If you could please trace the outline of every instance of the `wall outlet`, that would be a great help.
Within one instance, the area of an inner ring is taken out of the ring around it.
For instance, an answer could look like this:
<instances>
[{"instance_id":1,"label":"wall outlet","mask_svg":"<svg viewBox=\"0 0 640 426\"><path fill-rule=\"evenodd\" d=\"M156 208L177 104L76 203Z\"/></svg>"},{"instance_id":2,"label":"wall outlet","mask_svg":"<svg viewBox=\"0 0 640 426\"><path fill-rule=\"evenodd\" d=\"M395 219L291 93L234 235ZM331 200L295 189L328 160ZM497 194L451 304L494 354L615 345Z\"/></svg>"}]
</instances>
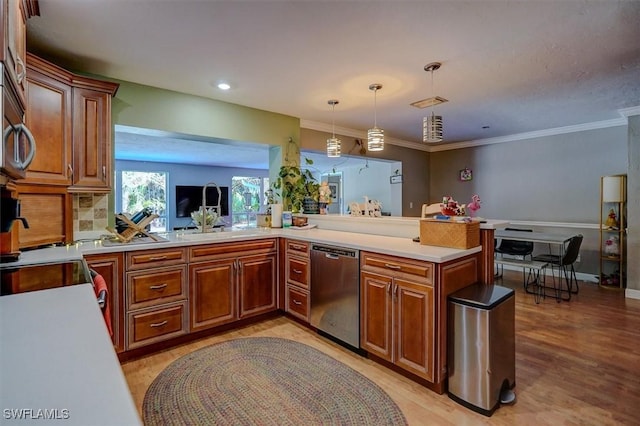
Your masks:
<instances>
[{"instance_id":1,"label":"wall outlet","mask_svg":"<svg viewBox=\"0 0 640 426\"><path fill-rule=\"evenodd\" d=\"M578 254L576 260L576 261L578 264L581 260L581 256L582 255Z\"/></svg>"},{"instance_id":2,"label":"wall outlet","mask_svg":"<svg viewBox=\"0 0 640 426\"><path fill-rule=\"evenodd\" d=\"M409 202L409 208L413 208L413 202Z\"/></svg>"}]
</instances>

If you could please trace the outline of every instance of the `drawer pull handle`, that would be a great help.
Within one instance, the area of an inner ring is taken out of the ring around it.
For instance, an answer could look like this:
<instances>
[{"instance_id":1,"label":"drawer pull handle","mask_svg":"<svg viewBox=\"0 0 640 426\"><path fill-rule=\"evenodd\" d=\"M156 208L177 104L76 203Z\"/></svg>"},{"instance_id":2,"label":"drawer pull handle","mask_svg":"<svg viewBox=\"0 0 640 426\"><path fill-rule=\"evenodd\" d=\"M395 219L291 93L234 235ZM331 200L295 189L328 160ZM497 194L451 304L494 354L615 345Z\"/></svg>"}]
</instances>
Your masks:
<instances>
[{"instance_id":1,"label":"drawer pull handle","mask_svg":"<svg viewBox=\"0 0 640 426\"><path fill-rule=\"evenodd\" d=\"M301 270L293 269L293 272L297 274L302 274L302 271Z\"/></svg>"},{"instance_id":2,"label":"drawer pull handle","mask_svg":"<svg viewBox=\"0 0 640 426\"><path fill-rule=\"evenodd\" d=\"M301 305L303 303L297 300L293 299L293 303L297 305Z\"/></svg>"},{"instance_id":3,"label":"drawer pull handle","mask_svg":"<svg viewBox=\"0 0 640 426\"><path fill-rule=\"evenodd\" d=\"M148 259L151 261L155 261L168 259L167 258L166 254L165 256L161 256L151 257Z\"/></svg>"},{"instance_id":4,"label":"drawer pull handle","mask_svg":"<svg viewBox=\"0 0 640 426\"><path fill-rule=\"evenodd\" d=\"M302 245L295 244L291 244L290 247L293 249L301 250L306 249L306 247Z\"/></svg>"},{"instance_id":5,"label":"drawer pull handle","mask_svg":"<svg viewBox=\"0 0 640 426\"><path fill-rule=\"evenodd\" d=\"M154 323L150 324L150 327L154 328L161 327L167 324L169 322L166 320L159 323Z\"/></svg>"},{"instance_id":6,"label":"drawer pull handle","mask_svg":"<svg viewBox=\"0 0 640 426\"><path fill-rule=\"evenodd\" d=\"M165 289L167 286L167 284L165 283L162 284L149 286L151 287L148 287L152 290L157 290L159 291Z\"/></svg>"},{"instance_id":7,"label":"drawer pull handle","mask_svg":"<svg viewBox=\"0 0 640 426\"><path fill-rule=\"evenodd\" d=\"M398 270L402 269L403 268L399 265L392 264L386 263L385 262L384 266L389 269Z\"/></svg>"}]
</instances>

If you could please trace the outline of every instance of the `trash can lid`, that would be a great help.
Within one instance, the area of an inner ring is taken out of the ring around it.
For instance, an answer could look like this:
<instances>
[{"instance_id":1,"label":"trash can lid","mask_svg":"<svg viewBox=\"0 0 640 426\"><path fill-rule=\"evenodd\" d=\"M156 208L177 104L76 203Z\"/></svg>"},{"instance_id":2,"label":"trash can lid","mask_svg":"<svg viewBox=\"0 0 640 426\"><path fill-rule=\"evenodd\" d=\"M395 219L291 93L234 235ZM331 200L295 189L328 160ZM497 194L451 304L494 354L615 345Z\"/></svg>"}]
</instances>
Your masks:
<instances>
[{"instance_id":1,"label":"trash can lid","mask_svg":"<svg viewBox=\"0 0 640 426\"><path fill-rule=\"evenodd\" d=\"M475 284L464 288L450 295L449 299L456 303L467 305L482 309L489 310L515 294L514 290L506 287L490 284L491 285L481 284Z\"/></svg>"}]
</instances>

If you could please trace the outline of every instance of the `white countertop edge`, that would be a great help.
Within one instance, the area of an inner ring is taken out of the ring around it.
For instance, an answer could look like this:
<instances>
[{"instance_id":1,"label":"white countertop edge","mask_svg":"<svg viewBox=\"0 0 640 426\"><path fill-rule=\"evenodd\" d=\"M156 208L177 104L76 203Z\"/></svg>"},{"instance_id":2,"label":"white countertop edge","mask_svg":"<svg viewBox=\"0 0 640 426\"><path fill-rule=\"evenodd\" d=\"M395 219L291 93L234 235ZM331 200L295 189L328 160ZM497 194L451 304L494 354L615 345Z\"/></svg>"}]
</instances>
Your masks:
<instances>
[{"instance_id":1,"label":"white countertop edge","mask_svg":"<svg viewBox=\"0 0 640 426\"><path fill-rule=\"evenodd\" d=\"M379 235L374 233L352 232L341 230L324 229L320 224L317 228L305 230L296 230L292 228L255 228L203 234L192 232L186 235L182 232L173 232L158 234L168 240L156 243L132 243L117 245L103 246L101 241L85 241L70 245L23 251L18 261L4 264L0 268L6 268L23 265L58 262L80 259L85 255L115 253L139 250L149 250L217 243L223 243L282 237L295 238L307 241L340 246L438 263L446 262L482 251L480 246L466 250L422 245L412 241L412 237L419 235L419 218L391 218L391 222L408 224L412 223L415 227L407 228L397 236ZM388 221L388 218L353 218L349 216L332 216L346 223L353 219L361 223L383 221ZM484 224L486 229L497 229L508 225L506 221L491 220ZM313 215L319 217L323 215ZM407 229L411 230L408 234Z\"/></svg>"}]
</instances>

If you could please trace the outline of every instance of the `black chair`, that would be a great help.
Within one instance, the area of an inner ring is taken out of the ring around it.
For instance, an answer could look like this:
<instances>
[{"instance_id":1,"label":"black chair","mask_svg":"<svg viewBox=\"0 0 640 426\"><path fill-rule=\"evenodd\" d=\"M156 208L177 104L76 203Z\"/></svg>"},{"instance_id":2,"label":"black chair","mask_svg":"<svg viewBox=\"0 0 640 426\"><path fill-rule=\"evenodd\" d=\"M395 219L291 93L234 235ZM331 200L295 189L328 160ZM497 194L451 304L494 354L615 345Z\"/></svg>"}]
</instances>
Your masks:
<instances>
[{"instance_id":1,"label":"black chair","mask_svg":"<svg viewBox=\"0 0 640 426\"><path fill-rule=\"evenodd\" d=\"M567 285L568 298L564 300L569 300L572 293L576 295L579 291L578 283L575 272L574 266L580 251L581 244L583 240L583 235L579 234L570 239L564 254L563 256L551 254L544 254L535 256L532 260L546 262L552 265L552 274L555 284L555 276L553 272L554 266L557 266L559 270L559 281L562 277L560 273L564 273L564 279ZM560 289L555 291L559 293L563 291L560 285ZM573 288L573 283L575 283L575 291Z\"/></svg>"},{"instance_id":2,"label":"black chair","mask_svg":"<svg viewBox=\"0 0 640 426\"><path fill-rule=\"evenodd\" d=\"M494 242L495 248L494 253L502 255L519 256L523 258L532 254L534 246L534 242L518 241L505 239L501 239L499 246ZM529 229L512 228L506 227L505 231L512 231L533 232L533 230ZM496 277L501 277L504 270L501 270L496 273ZM523 279L524 277L524 269L523 271Z\"/></svg>"}]
</instances>

